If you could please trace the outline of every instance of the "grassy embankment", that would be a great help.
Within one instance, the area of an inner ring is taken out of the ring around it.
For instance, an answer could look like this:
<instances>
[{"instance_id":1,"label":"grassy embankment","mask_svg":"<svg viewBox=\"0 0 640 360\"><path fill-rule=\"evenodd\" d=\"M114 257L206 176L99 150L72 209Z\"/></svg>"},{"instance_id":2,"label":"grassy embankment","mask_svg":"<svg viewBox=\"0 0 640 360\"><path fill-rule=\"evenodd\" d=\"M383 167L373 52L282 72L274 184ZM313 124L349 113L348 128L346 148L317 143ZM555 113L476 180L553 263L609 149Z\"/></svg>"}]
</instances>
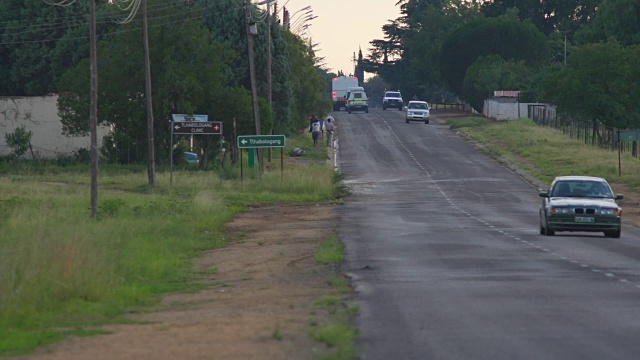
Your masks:
<instances>
[{"instance_id":1,"label":"grassy embankment","mask_svg":"<svg viewBox=\"0 0 640 360\"><path fill-rule=\"evenodd\" d=\"M239 178L239 168L228 168L223 174L211 171L197 171L194 167L184 166L174 169L172 186L168 169L158 167L155 187L149 188L146 166L115 166L101 163L99 177L99 201L98 220L90 218L90 165L84 164L1 160L0 165L0 308L0 356L24 353L44 344L61 340L69 334L88 335L99 333L95 326L122 321L118 316L156 303L163 293L198 289L190 261L204 250L225 246L223 226L247 205L271 203L311 203L335 200L343 189L332 167L316 162L293 166L285 165L283 178L280 171L280 149L274 149L274 159L262 176L254 169L245 168L243 182ZM326 147L312 148L309 134L286 139L285 158L292 147L303 147L307 152L305 159L327 159ZM330 246L329 262L341 261L344 251ZM319 251L319 258L327 259L324 248Z\"/></svg>"},{"instance_id":2,"label":"grassy embankment","mask_svg":"<svg viewBox=\"0 0 640 360\"><path fill-rule=\"evenodd\" d=\"M621 157L622 176L619 177L618 152L585 144L582 140L572 140L557 129L542 127L527 119L516 120L507 122L491 122L482 118L465 118L467 119L452 120L448 123L452 129L462 132L485 146L485 152L494 157L499 156L505 158L547 184L556 176L567 175L585 175L603 177L613 184L615 191L615 184L624 185L634 191L640 192L640 160L634 158L628 153L623 153Z\"/></svg>"}]
</instances>

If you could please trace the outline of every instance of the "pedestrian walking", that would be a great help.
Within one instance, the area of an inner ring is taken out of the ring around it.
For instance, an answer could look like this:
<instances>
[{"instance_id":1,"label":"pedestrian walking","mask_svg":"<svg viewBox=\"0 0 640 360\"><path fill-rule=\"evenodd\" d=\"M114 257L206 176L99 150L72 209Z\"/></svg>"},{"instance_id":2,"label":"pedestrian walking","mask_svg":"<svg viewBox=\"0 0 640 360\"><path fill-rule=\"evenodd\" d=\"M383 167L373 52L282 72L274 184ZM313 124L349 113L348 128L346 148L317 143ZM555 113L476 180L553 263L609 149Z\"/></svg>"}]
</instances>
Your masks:
<instances>
[{"instance_id":1,"label":"pedestrian walking","mask_svg":"<svg viewBox=\"0 0 640 360\"><path fill-rule=\"evenodd\" d=\"M331 148L332 146L333 148L333 135L335 128L334 121L333 123L333 118L330 116L328 116L325 122L325 127L327 134L327 146Z\"/></svg>"},{"instance_id":2,"label":"pedestrian walking","mask_svg":"<svg viewBox=\"0 0 640 360\"><path fill-rule=\"evenodd\" d=\"M325 127L326 127L325 120L326 119L322 118L318 121L320 121L320 132L321 130L320 136L320 140L322 140L324 139Z\"/></svg>"},{"instance_id":3,"label":"pedestrian walking","mask_svg":"<svg viewBox=\"0 0 640 360\"><path fill-rule=\"evenodd\" d=\"M321 132L321 122L315 115L310 118L311 119L309 131L312 135L313 143L314 143L314 147L317 147L319 138L320 138Z\"/></svg>"}]
</instances>

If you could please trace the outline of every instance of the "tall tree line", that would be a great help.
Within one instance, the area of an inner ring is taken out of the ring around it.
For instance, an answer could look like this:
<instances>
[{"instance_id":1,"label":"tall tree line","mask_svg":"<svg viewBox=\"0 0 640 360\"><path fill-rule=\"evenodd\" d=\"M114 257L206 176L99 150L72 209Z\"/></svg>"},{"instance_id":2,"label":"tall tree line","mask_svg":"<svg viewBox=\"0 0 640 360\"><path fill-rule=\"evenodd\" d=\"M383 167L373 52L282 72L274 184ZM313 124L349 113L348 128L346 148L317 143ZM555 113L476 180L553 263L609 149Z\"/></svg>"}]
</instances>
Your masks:
<instances>
[{"instance_id":1,"label":"tall tree line","mask_svg":"<svg viewBox=\"0 0 640 360\"><path fill-rule=\"evenodd\" d=\"M223 122L227 140L231 140L234 118L240 134L255 133L249 88L247 45L244 23L243 0L190 1L148 0L151 65L153 84L156 150L158 161L163 162L169 158L170 129L169 122L173 113L207 114L210 120ZM52 93L59 93L59 110L66 135L83 135L88 131L89 81L88 7L86 1L79 1L71 6L61 7L50 6L39 0L7 0L0 4L0 96L37 96ZM130 22L123 24L113 21L126 16L112 1L98 0L98 28L99 122L113 129L102 150L104 156L114 161L143 162L146 156L146 139L144 95L144 78L141 19L139 14ZM259 26L254 45L263 134L274 132L288 134L306 126L309 114L323 114L330 110L328 99L322 98L325 91L324 71L315 62L316 57L310 45L284 29L275 20L271 26L271 38L268 42L264 9L252 6L252 20ZM272 56L273 108L267 104L267 47L270 43Z\"/></svg>"},{"instance_id":2,"label":"tall tree line","mask_svg":"<svg viewBox=\"0 0 640 360\"><path fill-rule=\"evenodd\" d=\"M491 97L493 90L521 90L521 101L545 101L555 103L561 112L579 111L579 116L587 121L597 120L612 126L640 127L639 111L627 99L638 92L637 54L640 43L640 0L565 0L551 1L529 0L524 1L506 0L481 1L445 0L398 0L401 15L382 26L384 38L371 40L368 54L361 64L368 71L377 73L391 88L400 88L403 92L418 94L423 100L440 101L444 98L460 98L470 103L478 110L482 109L484 99Z\"/></svg>"}]
</instances>

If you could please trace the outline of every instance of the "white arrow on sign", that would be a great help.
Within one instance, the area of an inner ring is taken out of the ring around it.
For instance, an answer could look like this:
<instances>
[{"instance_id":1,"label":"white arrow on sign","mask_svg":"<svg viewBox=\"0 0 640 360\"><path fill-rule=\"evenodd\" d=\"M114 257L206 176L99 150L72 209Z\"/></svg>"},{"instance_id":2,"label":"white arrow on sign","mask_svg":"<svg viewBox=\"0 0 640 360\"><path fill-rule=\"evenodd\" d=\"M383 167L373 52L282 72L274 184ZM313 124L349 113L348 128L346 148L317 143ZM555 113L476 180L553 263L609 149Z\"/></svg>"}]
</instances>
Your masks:
<instances>
[{"instance_id":1,"label":"white arrow on sign","mask_svg":"<svg viewBox=\"0 0 640 360\"><path fill-rule=\"evenodd\" d=\"M247 140L245 139L244 138L241 142L243 145L247 143Z\"/></svg>"}]
</instances>

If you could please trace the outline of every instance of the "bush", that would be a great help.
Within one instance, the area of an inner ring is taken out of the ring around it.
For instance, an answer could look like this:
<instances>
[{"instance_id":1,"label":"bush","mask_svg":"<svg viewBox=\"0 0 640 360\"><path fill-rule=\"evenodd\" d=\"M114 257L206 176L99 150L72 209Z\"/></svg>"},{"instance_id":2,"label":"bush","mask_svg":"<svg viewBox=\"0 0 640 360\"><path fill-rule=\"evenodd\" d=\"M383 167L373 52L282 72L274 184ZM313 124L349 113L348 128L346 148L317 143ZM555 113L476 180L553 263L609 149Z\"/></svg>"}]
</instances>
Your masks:
<instances>
[{"instance_id":1,"label":"bush","mask_svg":"<svg viewBox=\"0 0 640 360\"><path fill-rule=\"evenodd\" d=\"M8 146L13 150L12 154L16 157L22 156L26 153L29 148L31 139L33 134L31 131L27 131L23 124L22 126L16 128L14 132L5 134L5 139Z\"/></svg>"}]
</instances>

